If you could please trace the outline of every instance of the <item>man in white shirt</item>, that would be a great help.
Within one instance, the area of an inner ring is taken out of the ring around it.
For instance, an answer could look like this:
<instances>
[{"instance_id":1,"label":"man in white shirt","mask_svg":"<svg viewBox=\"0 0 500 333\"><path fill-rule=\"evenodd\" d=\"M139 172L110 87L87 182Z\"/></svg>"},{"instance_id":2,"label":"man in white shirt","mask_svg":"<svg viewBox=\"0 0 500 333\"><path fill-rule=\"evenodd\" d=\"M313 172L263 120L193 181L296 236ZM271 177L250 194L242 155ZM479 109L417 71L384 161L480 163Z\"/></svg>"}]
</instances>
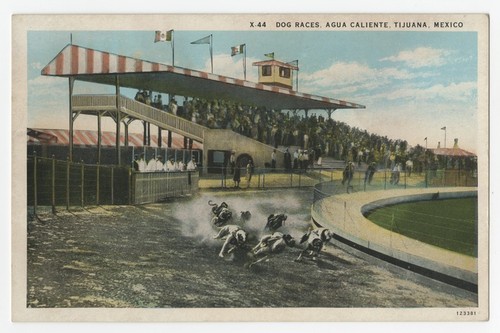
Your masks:
<instances>
[{"instance_id":1,"label":"man in white shirt","mask_svg":"<svg viewBox=\"0 0 500 333\"><path fill-rule=\"evenodd\" d=\"M145 172L147 169L147 165L144 159L144 154L141 154L139 159L138 162L138 171L141 172Z\"/></svg>"},{"instance_id":2,"label":"man in white shirt","mask_svg":"<svg viewBox=\"0 0 500 333\"><path fill-rule=\"evenodd\" d=\"M196 160L195 162L195 157L192 157L191 161L188 162L187 167L186 166L187 171L193 171L197 169Z\"/></svg>"},{"instance_id":3,"label":"man in white shirt","mask_svg":"<svg viewBox=\"0 0 500 333\"><path fill-rule=\"evenodd\" d=\"M176 171L176 170L173 158L171 158L166 162L165 166L165 170L168 172L172 172Z\"/></svg>"},{"instance_id":4,"label":"man in white shirt","mask_svg":"<svg viewBox=\"0 0 500 333\"><path fill-rule=\"evenodd\" d=\"M157 156L156 161L156 170L154 170L158 172L160 171L164 171L164 166L162 160L162 156Z\"/></svg>"},{"instance_id":5,"label":"man in white shirt","mask_svg":"<svg viewBox=\"0 0 500 333\"><path fill-rule=\"evenodd\" d=\"M149 162L148 162L146 170L148 172L152 172L156 171L156 159L154 155L153 156Z\"/></svg>"}]
</instances>

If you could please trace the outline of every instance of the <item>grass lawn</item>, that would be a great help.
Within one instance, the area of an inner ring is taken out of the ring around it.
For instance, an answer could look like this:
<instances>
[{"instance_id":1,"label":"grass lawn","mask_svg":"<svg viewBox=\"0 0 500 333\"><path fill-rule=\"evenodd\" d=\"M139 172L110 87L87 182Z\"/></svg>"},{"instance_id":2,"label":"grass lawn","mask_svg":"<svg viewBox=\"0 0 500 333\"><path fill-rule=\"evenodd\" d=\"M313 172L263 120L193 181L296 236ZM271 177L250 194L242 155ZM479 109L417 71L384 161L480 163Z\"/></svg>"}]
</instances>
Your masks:
<instances>
[{"instance_id":1,"label":"grass lawn","mask_svg":"<svg viewBox=\"0 0 500 333\"><path fill-rule=\"evenodd\" d=\"M455 199L424 201L394 205L380 208L370 213L367 217L369 220L385 228L414 239L446 249L467 255L477 257L477 198L463 198L459 199Z\"/></svg>"}]
</instances>

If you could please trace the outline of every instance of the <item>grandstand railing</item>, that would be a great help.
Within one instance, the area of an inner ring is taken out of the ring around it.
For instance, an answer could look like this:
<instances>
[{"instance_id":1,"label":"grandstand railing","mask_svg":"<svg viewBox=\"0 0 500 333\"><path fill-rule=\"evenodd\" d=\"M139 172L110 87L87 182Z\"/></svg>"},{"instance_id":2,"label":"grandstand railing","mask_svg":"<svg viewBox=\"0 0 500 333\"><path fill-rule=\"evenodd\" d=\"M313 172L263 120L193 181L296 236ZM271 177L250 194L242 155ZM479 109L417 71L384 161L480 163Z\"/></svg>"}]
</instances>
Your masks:
<instances>
[{"instance_id":1,"label":"grandstand railing","mask_svg":"<svg viewBox=\"0 0 500 333\"><path fill-rule=\"evenodd\" d=\"M204 132L207 128L191 121L174 115L165 111L123 96L119 96L120 111L128 115L151 123L161 128L174 131L180 134L188 137L199 142L203 142L204 138ZM75 111L100 111L104 110L111 111L116 111L116 105L117 101L115 95L74 95L72 98L72 109Z\"/></svg>"},{"instance_id":2,"label":"grandstand railing","mask_svg":"<svg viewBox=\"0 0 500 333\"><path fill-rule=\"evenodd\" d=\"M198 191L198 172L146 172L142 173L134 172L131 168L113 165L105 165L77 163L69 161L40 157L35 154L27 158L27 205L33 207L35 215L38 206L50 206L54 212L58 206L68 209L72 206L82 206L125 204L137 204L157 202L169 198L192 194Z\"/></svg>"},{"instance_id":3,"label":"grandstand railing","mask_svg":"<svg viewBox=\"0 0 500 333\"><path fill-rule=\"evenodd\" d=\"M289 170L281 168L263 168L255 167L250 181L248 180L246 167L240 167L240 179L239 188L243 189L247 188L254 189L291 188L310 188L319 183L332 180L335 174L338 170L330 168L309 168L306 170ZM228 167L213 167L212 165L211 170L218 170L218 172L204 174L201 180L203 184L199 187L217 189L229 189L234 188L236 184L234 180L234 172Z\"/></svg>"},{"instance_id":4,"label":"grandstand railing","mask_svg":"<svg viewBox=\"0 0 500 333\"><path fill-rule=\"evenodd\" d=\"M423 188L430 187L457 186L477 186L477 175L469 171L461 170L430 170L419 173L412 173L400 172L399 179L389 170L377 170L370 181L366 177L365 170L355 171L350 181L346 179L343 184L343 171L339 168L329 168L316 166L305 169L294 169L288 170L280 168L255 168L249 186L246 177L246 167L240 167L240 188L248 187L261 189L274 188L315 187L315 198L322 198L340 193L349 193L363 191L386 190L399 188L403 189L419 187ZM219 170L210 174L203 174L203 188L232 188L235 184L233 178L234 172L228 167L212 167L211 170Z\"/></svg>"}]
</instances>

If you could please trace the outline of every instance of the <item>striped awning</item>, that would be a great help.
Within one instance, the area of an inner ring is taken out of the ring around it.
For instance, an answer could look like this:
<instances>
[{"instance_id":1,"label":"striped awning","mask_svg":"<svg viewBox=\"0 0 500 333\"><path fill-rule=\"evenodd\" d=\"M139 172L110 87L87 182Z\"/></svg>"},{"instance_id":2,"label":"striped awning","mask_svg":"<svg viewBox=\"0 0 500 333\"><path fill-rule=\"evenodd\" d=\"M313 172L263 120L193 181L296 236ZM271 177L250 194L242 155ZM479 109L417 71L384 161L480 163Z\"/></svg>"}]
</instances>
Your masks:
<instances>
[{"instance_id":1,"label":"striped awning","mask_svg":"<svg viewBox=\"0 0 500 333\"><path fill-rule=\"evenodd\" d=\"M38 129L28 128L27 135L27 142L33 144L64 145L69 145L69 131L64 129ZM97 131L87 130L74 130L73 142L75 146L97 146ZM116 140L115 132L106 131L101 132L101 145L104 147L114 147ZM143 147L143 137L142 133L128 133L128 142L129 146L139 147ZM172 133L172 148L179 149L184 149L184 137L176 133ZM151 135L151 146L156 147L158 146L158 137L155 135ZM167 147L167 135L165 131L162 137L162 147ZM193 144L193 149L202 149L201 144L195 141ZM121 145L124 146L125 142L125 138L123 134L120 136Z\"/></svg>"},{"instance_id":2,"label":"striped awning","mask_svg":"<svg viewBox=\"0 0 500 333\"><path fill-rule=\"evenodd\" d=\"M215 99L231 100L245 105L265 107L269 109L329 109L366 108L363 105L336 99L299 92L290 89L262 84L194 70L162 64L69 44L61 51L55 57L49 64L42 69L41 74L49 76L74 77L78 80L103 84L115 85L115 79L118 74L120 87L142 89L182 96L202 98L210 100Z\"/></svg>"}]
</instances>

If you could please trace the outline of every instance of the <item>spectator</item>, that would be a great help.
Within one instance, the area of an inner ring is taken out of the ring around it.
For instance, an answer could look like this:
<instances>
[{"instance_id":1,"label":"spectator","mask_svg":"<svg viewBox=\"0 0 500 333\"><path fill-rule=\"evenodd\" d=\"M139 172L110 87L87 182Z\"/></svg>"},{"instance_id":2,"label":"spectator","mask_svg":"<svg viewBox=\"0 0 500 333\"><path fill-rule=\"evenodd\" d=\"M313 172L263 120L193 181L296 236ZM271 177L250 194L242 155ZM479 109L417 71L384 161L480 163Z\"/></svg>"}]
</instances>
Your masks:
<instances>
[{"instance_id":1,"label":"spectator","mask_svg":"<svg viewBox=\"0 0 500 333\"><path fill-rule=\"evenodd\" d=\"M376 169L375 162L371 162L373 163L370 163L365 173L365 177L364 181L366 185L367 182L370 186L372 181L375 171L376 173Z\"/></svg>"},{"instance_id":2,"label":"spectator","mask_svg":"<svg viewBox=\"0 0 500 333\"><path fill-rule=\"evenodd\" d=\"M141 154L138 161L138 171L141 172L145 172L147 168L146 162L145 162L144 158L144 154Z\"/></svg>"},{"instance_id":3,"label":"spectator","mask_svg":"<svg viewBox=\"0 0 500 333\"><path fill-rule=\"evenodd\" d=\"M233 175L234 187L234 188L238 188L240 187L241 175L241 167L240 163L237 163L235 166Z\"/></svg>"},{"instance_id":4,"label":"spectator","mask_svg":"<svg viewBox=\"0 0 500 333\"><path fill-rule=\"evenodd\" d=\"M192 161L189 161L186 167L187 171L195 171L197 168L195 157L193 156L191 160Z\"/></svg>"},{"instance_id":5,"label":"spectator","mask_svg":"<svg viewBox=\"0 0 500 333\"><path fill-rule=\"evenodd\" d=\"M138 155L136 155L134 156L133 167L134 171L138 172L139 170L139 159Z\"/></svg>"},{"instance_id":6,"label":"spectator","mask_svg":"<svg viewBox=\"0 0 500 333\"><path fill-rule=\"evenodd\" d=\"M155 171L164 171L164 165L162 161L162 157L160 154L158 157L157 155L156 162Z\"/></svg>"},{"instance_id":7,"label":"spectator","mask_svg":"<svg viewBox=\"0 0 500 333\"><path fill-rule=\"evenodd\" d=\"M273 170L276 169L276 149L273 149L273 151L271 155L271 167Z\"/></svg>"},{"instance_id":8,"label":"spectator","mask_svg":"<svg viewBox=\"0 0 500 333\"><path fill-rule=\"evenodd\" d=\"M408 176L409 177L410 177L413 169L413 161L410 159L409 158L406 162L406 172Z\"/></svg>"},{"instance_id":9,"label":"spectator","mask_svg":"<svg viewBox=\"0 0 500 333\"><path fill-rule=\"evenodd\" d=\"M250 185L253 173L254 173L254 165L252 160L250 159L246 167L246 172L247 188L251 186Z\"/></svg>"},{"instance_id":10,"label":"spectator","mask_svg":"<svg viewBox=\"0 0 500 333\"><path fill-rule=\"evenodd\" d=\"M181 159L178 163L178 170L180 171L184 171L186 170L186 166L182 160Z\"/></svg>"},{"instance_id":11,"label":"spectator","mask_svg":"<svg viewBox=\"0 0 500 333\"><path fill-rule=\"evenodd\" d=\"M173 115L177 115L177 109L178 109L176 100L173 97L170 101L169 106L169 112L173 114Z\"/></svg>"},{"instance_id":12,"label":"spectator","mask_svg":"<svg viewBox=\"0 0 500 333\"><path fill-rule=\"evenodd\" d=\"M156 157L154 154L153 156L150 160L147 165L147 167L146 171L151 172L157 171L156 170Z\"/></svg>"},{"instance_id":13,"label":"spectator","mask_svg":"<svg viewBox=\"0 0 500 333\"><path fill-rule=\"evenodd\" d=\"M353 178L354 172L354 163L350 161L346 164L346 165L343 172L343 176L342 185L344 185L347 181L347 186L349 187L351 182Z\"/></svg>"},{"instance_id":14,"label":"spectator","mask_svg":"<svg viewBox=\"0 0 500 333\"><path fill-rule=\"evenodd\" d=\"M174 161L174 159L172 157L166 162L165 167L165 171L169 172L173 172L176 171L176 167Z\"/></svg>"},{"instance_id":15,"label":"spectator","mask_svg":"<svg viewBox=\"0 0 500 333\"><path fill-rule=\"evenodd\" d=\"M291 155L288 148L285 149L284 158L284 167L286 171L290 171L292 166Z\"/></svg>"}]
</instances>

